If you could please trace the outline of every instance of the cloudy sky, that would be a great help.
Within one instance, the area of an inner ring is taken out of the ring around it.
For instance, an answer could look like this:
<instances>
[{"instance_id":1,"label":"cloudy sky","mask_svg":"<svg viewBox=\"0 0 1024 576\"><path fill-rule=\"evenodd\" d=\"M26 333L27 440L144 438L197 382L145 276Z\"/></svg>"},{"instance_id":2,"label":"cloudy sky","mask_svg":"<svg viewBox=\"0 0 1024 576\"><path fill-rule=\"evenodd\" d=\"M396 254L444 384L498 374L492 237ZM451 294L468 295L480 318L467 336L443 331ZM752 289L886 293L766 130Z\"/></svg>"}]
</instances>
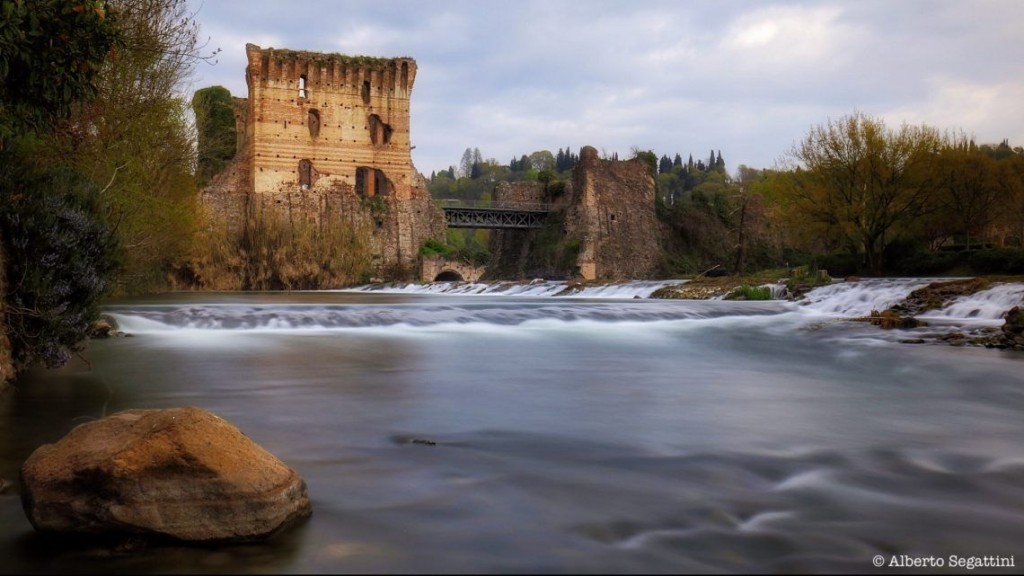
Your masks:
<instances>
[{"instance_id":1,"label":"cloudy sky","mask_svg":"<svg viewBox=\"0 0 1024 576\"><path fill-rule=\"evenodd\" d=\"M412 98L413 163L425 174L458 164L467 146L501 162L538 150L591 145L601 151L627 157L633 147L700 159L719 149L732 173L738 165L771 168L811 126L858 111L883 119L894 128L904 122L970 132L981 143L1009 139L1013 146L1024 145L1024 2L1019 0L783 1L525 0L189 0L211 49L220 48L217 65L198 64L192 88L220 84L237 96L246 95L244 45L386 57L411 56L417 60L418 72Z\"/></svg>"}]
</instances>

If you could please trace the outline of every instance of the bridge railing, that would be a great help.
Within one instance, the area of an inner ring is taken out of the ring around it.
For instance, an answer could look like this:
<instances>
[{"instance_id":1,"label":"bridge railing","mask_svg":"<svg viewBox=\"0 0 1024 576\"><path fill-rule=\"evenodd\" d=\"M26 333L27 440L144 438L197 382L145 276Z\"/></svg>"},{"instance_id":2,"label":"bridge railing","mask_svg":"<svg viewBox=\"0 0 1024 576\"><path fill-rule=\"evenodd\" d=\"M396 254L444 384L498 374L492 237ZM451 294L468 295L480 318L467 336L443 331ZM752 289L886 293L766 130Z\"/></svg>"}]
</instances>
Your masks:
<instances>
[{"instance_id":1,"label":"bridge railing","mask_svg":"<svg viewBox=\"0 0 1024 576\"><path fill-rule=\"evenodd\" d=\"M515 202L500 200L474 200L452 199L436 199L435 202L443 208L455 208L497 210L503 210L525 212L549 212L551 208L551 203L537 203Z\"/></svg>"}]
</instances>

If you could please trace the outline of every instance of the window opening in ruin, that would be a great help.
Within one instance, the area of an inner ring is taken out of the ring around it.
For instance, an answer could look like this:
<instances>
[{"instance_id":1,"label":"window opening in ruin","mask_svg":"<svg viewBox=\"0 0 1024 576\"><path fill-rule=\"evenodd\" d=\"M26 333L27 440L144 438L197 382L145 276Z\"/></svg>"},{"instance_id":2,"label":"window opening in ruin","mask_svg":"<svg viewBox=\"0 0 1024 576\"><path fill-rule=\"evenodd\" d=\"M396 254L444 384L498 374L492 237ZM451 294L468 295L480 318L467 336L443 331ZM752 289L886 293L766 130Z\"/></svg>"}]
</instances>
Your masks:
<instances>
[{"instance_id":1,"label":"window opening in ruin","mask_svg":"<svg viewBox=\"0 0 1024 576\"><path fill-rule=\"evenodd\" d=\"M393 192L391 183L387 178L382 171L367 167L359 167L356 171L355 190L358 196L370 197L381 195L389 195Z\"/></svg>"},{"instance_id":2,"label":"window opening in ruin","mask_svg":"<svg viewBox=\"0 0 1024 576\"><path fill-rule=\"evenodd\" d=\"M369 117L369 127L371 142L374 145L386 145L390 143L391 137L393 131L391 126L381 120L379 116L372 113Z\"/></svg>"},{"instance_id":3,"label":"window opening in ruin","mask_svg":"<svg viewBox=\"0 0 1024 576\"><path fill-rule=\"evenodd\" d=\"M382 171L378 170L374 170L375 180L375 188L378 195L391 195L391 184Z\"/></svg>"},{"instance_id":4,"label":"window opening in ruin","mask_svg":"<svg viewBox=\"0 0 1024 576\"><path fill-rule=\"evenodd\" d=\"M610 213L610 221L614 222L616 220L616 216L613 212L611 215Z\"/></svg>"},{"instance_id":5,"label":"window opening in ruin","mask_svg":"<svg viewBox=\"0 0 1024 576\"><path fill-rule=\"evenodd\" d=\"M319 136L320 126L320 114L318 110L314 109L310 109L308 113L308 120L307 124L311 138L316 138Z\"/></svg>"},{"instance_id":6,"label":"window opening in ruin","mask_svg":"<svg viewBox=\"0 0 1024 576\"><path fill-rule=\"evenodd\" d=\"M355 187L356 194L360 196L367 196L366 185L366 180L367 168L357 168L356 172Z\"/></svg>"},{"instance_id":7,"label":"window opening in ruin","mask_svg":"<svg viewBox=\"0 0 1024 576\"><path fill-rule=\"evenodd\" d=\"M363 82L361 94L362 99L365 105L370 103L370 88L371 90L369 79Z\"/></svg>"},{"instance_id":8,"label":"window opening in ruin","mask_svg":"<svg viewBox=\"0 0 1024 576\"><path fill-rule=\"evenodd\" d=\"M306 86L307 80L306 75L300 75L299 79L298 88L298 98L307 98L307 91Z\"/></svg>"},{"instance_id":9,"label":"window opening in ruin","mask_svg":"<svg viewBox=\"0 0 1024 576\"><path fill-rule=\"evenodd\" d=\"M401 68L401 76L400 80L402 89L404 90L408 90L409 67L407 62L403 62Z\"/></svg>"},{"instance_id":10,"label":"window opening in ruin","mask_svg":"<svg viewBox=\"0 0 1024 576\"><path fill-rule=\"evenodd\" d=\"M308 159L304 159L299 162L298 168L300 188L304 190L309 189L312 183L312 164Z\"/></svg>"}]
</instances>

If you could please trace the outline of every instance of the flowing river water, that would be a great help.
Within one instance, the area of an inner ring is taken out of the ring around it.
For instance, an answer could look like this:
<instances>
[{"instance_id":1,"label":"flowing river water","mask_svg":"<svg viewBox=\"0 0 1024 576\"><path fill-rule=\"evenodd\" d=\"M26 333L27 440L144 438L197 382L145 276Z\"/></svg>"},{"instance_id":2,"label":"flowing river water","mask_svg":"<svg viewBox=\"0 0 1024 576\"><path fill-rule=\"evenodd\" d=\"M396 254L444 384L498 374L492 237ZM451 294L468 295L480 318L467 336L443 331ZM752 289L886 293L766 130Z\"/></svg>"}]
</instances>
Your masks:
<instances>
[{"instance_id":1,"label":"flowing river water","mask_svg":"<svg viewBox=\"0 0 1024 576\"><path fill-rule=\"evenodd\" d=\"M930 327L896 332L840 320L894 304L928 279L896 279L834 284L812 291L803 302L683 301L645 298L661 283L636 283L564 295L565 284L374 286L352 291L283 293L182 293L108 303L105 309L131 337L91 341L82 358L59 370L33 372L0 399L0 476L15 485L0 497L0 572L174 572L868 572L877 555L944 558L956 557L1021 555L1011 573L1024 564L1024 352L899 342L920 334L999 326L1001 312L1024 301L1024 284L1002 284L929 314ZM21 509L17 483L19 465L40 444L54 442L76 425L125 409L198 405L225 418L305 477L314 510L312 517L266 542L222 547L158 546L127 552L50 541L35 534Z\"/></svg>"}]
</instances>

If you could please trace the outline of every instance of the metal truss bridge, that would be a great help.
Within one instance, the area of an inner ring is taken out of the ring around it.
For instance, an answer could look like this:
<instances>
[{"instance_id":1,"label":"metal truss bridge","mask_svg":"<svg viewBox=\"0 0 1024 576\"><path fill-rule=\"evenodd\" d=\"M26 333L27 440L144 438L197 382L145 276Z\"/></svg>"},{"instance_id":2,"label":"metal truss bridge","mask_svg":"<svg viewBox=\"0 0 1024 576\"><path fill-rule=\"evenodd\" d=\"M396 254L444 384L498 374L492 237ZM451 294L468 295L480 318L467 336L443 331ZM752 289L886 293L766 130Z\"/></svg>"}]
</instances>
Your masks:
<instances>
[{"instance_id":1,"label":"metal truss bridge","mask_svg":"<svg viewBox=\"0 0 1024 576\"><path fill-rule=\"evenodd\" d=\"M541 228L550 210L550 205L494 201L488 202L477 202L457 200L437 200L445 214L446 221L449 228L527 229Z\"/></svg>"}]
</instances>

